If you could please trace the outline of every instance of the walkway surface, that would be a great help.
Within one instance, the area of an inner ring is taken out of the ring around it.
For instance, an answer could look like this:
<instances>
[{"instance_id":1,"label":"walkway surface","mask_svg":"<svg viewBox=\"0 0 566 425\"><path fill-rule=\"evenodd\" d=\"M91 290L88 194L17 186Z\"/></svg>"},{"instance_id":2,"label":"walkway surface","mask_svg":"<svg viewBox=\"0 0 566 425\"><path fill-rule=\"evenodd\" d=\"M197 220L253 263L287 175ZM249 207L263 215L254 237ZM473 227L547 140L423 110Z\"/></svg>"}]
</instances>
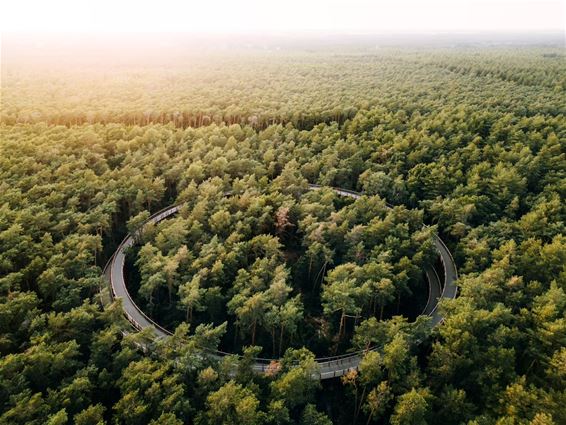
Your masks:
<instances>
[{"instance_id":1,"label":"walkway surface","mask_svg":"<svg viewBox=\"0 0 566 425\"><path fill-rule=\"evenodd\" d=\"M147 316L135 303L129 294L124 276L125 250L134 244L134 237L129 233L124 239L108 262L104 270L104 275L110 284L111 294L113 299L121 298L125 316L137 331L151 327L156 338L164 338L172 334L171 332L162 327ZM444 243L438 236L434 234L434 242L440 258L443 269L444 283L439 277L437 271L433 268L425 270L426 275L429 286L429 294L426 306L422 314L431 317L431 326L435 326L441 323L443 319L438 310L438 304L441 298L454 299L457 294L457 287L455 283L457 276L456 266L450 252ZM319 369L320 379L327 379L341 376L351 370L357 369L365 352L358 352L338 356L316 359ZM157 223L175 214L180 210L181 206L175 205L164 209L152 215L144 224L151 223ZM278 359L261 359L257 358L252 368L259 372L264 372L270 368L270 364ZM337 194L357 199L361 197L361 193L339 188L332 188ZM228 353L218 352L208 352L205 354L218 360ZM310 184L309 190L320 190L321 186Z\"/></svg>"}]
</instances>

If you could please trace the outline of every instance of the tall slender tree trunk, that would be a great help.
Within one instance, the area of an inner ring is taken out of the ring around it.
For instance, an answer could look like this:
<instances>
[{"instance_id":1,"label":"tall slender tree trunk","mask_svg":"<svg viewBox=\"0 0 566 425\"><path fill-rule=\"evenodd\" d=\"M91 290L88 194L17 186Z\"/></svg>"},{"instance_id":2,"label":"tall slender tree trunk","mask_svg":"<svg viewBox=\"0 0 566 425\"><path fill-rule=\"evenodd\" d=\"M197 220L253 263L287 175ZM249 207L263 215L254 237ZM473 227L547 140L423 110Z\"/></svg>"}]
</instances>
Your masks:
<instances>
[{"instance_id":1,"label":"tall slender tree trunk","mask_svg":"<svg viewBox=\"0 0 566 425\"><path fill-rule=\"evenodd\" d=\"M355 386L355 394L354 411L354 419L353 424L355 424L357 411L358 399L358 388L356 384Z\"/></svg>"},{"instance_id":2,"label":"tall slender tree trunk","mask_svg":"<svg viewBox=\"0 0 566 425\"><path fill-rule=\"evenodd\" d=\"M367 387L367 385L365 385L363 389L362 393L356 408L355 410L354 421L353 420L354 425L357 421L359 415L364 399Z\"/></svg>"},{"instance_id":3,"label":"tall slender tree trunk","mask_svg":"<svg viewBox=\"0 0 566 425\"><path fill-rule=\"evenodd\" d=\"M322 266L314 280L312 289L316 288L317 285L320 277L320 279L321 283L324 277L325 270L328 262L326 261L325 261Z\"/></svg>"},{"instance_id":4,"label":"tall slender tree trunk","mask_svg":"<svg viewBox=\"0 0 566 425\"><path fill-rule=\"evenodd\" d=\"M284 328L282 325L280 330L279 345L279 356L281 356L283 340Z\"/></svg>"},{"instance_id":5,"label":"tall slender tree trunk","mask_svg":"<svg viewBox=\"0 0 566 425\"><path fill-rule=\"evenodd\" d=\"M325 261L323 265L322 272L320 276L320 281L321 283L324 278L324 276L328 262L329 261Z\"/></svg>"},{"instance_id":6,"label":"tall slender tree trunk","mask_svg":"<svg viewBox=\"0 0 566 425\"><path fill-rule=\"evenodd\" d=\"M251 344L254 345L255 345L255 341L256 331L257 320L254 320L252 326L252 339Z\"/></svg>"},{"instance_id":7,"label":"tall slender tree trunk","mask_svg":"<svg viewBox=\"0 0 566 425\"><path fill-rule=\"evenodd\" d=\"M275 339L275 334L276 330L275 327L272 327L271 331L272 339L272 352L275 357L276 345Z\"/></svg>"},{"instance_id":8,"label":"tall slender tree trunk","mask_svg":"<svg viewBox=\"0 0 566 425\"><path fill-rule=\"evenodd\" d=\"M342 334L344 325L345 315L344 311L342 311L340 322L338 337L339 342L340 341L342 337Z\"/></svg>"}]
</instances>

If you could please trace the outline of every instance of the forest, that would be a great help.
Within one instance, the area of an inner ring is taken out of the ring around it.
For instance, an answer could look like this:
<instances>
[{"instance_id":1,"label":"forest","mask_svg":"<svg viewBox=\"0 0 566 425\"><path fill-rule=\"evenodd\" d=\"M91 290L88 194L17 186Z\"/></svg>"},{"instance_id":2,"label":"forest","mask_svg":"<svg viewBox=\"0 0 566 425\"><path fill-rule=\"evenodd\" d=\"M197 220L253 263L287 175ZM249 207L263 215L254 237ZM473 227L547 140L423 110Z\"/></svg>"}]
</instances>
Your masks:
<instances>
[{"instance_id":1,"label":"forest","mask_svg":"<svg viewBox=\"0 0 566 425\"><path fill-rule=\"evenodd\" d=\"M90 56L56 61L17 57L2 63L0 151L0 424L167 424L326 425L335 424L558 425L566 423L566 65L562 46L393 47L327 50L314 48L249 49L233 52L128 60L104 67ZM169 338L153 339L148 331L135 332L123 313L121 299L112 298L103 269L127 233L135 234L135 244L126 250L125 275L132 297L148 316L173 333ZM427 302L426 268L435 266L434 233L447 243L458 269L458 298L439 302L443 323L432 328L417 317ZM318 380L316 358L357 351L365 353L359 367L336 379ZM142 225L153 213L171 205L182 205L178 214L159 223ZM252 366L255 357L279 358L271 373L255 373ZM337 195L332 186L363 193L357 200ZM219 358L203 355L203 346L229 353Z\"/></svg>"}]
</instances>

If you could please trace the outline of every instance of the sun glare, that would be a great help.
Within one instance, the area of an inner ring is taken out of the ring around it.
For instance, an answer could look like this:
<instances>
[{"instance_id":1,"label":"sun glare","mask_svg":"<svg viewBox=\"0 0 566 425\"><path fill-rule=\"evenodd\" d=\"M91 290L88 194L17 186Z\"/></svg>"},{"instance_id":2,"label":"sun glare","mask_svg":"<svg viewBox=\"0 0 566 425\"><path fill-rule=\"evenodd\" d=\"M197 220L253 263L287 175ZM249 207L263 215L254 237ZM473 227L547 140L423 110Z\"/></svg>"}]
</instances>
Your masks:
<instances>
[{"instance_id":1,"label":"sun glare","mask_svg":"<svg viewBox=\"0 0 566 425\"><path fill-rule=\"evenodd\" d=\"M2 31L39 31L62 32L76 31L97 32L176 32L223 33L323 31L375 33L386 32L487 31L491 32L510 31L563 31L565 19L565 2L560 0L437 0L426 2L418 0L352 0L348 1L326 0L288 0L284 1L262 0L220 0L212 2L199 1L163 0L157 2L146 0L56 0L52 1L30 0L4 2L1 7L0 20Z\"/></svg>"}]
</instances>

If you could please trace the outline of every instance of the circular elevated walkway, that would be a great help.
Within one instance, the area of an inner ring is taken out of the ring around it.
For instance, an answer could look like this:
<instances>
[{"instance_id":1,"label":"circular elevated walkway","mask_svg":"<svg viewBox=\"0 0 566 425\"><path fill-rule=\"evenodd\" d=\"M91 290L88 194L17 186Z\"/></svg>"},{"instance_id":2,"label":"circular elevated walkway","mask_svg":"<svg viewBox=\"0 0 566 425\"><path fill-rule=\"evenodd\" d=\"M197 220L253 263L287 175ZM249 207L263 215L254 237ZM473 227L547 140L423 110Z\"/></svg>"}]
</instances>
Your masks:
<instances>
[{"instance_id":1,"label":"circular elevated walkway","mask_svg":"<svg viewBox=\"0 0 566 425\"><path fill-rule=\"evenodd\" d=\"M104 275L109 283L112 299L121 298L125 316L135 329L142 330L147 328L151 329L156 338L165 338L172 333L161 326L148 317L133 301L128 291L124 276L125 250L134 244L134 237L129 233L124 239L106 265L104 271ZM438 311L438 304L441 298L455 298L457 293L455 282L457 278L457 272L455 263L450 252L438 235L434 235L434 243L441 261L444 279L442 283L435 268L425 270L429 288L428 300L422 315L431 317L430 325L435 326L442 322L443 318ZM333 357L317 358L319 379L327 379L341 376L350 370L357 368L365 352L361 351ZM180 204L166 208L152 215L145 223L157 223L177 213L181 209ZM272 369L272 365L277 359L256 358L252 368L258 372L265 372ZM361 197L361 193L339 188L332 189L340 195L357 199ZM230 353L206 350L204 354L217 360ZM319 190L322 186L310 184L308 190Z\"/></svg>"}]
</instances>

